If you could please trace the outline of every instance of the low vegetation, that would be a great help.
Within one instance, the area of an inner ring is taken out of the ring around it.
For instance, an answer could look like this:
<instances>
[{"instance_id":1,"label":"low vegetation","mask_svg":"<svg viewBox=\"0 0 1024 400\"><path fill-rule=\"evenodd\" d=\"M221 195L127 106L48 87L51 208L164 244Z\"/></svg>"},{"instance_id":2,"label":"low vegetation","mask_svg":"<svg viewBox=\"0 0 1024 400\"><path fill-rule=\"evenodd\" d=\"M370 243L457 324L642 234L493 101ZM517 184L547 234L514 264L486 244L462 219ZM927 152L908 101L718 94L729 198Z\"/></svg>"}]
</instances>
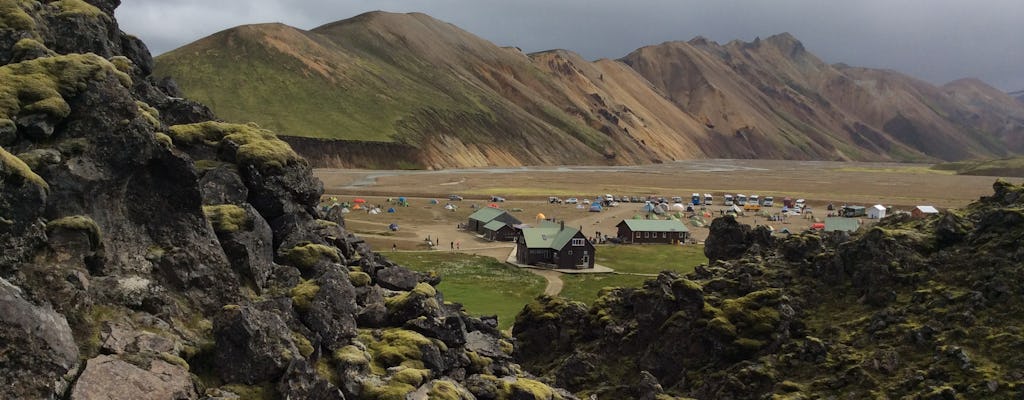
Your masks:
<instances>
[{"instance_id":1,"label":"low vegetation","mask_svg":"<svg viewBox=\"0 0 1024 400\"><path fill-rule=\"evenodd\" d=\"M280 170L288 165L306 162L291 149L288 144L280 140L273 132L251 125L232 124L210 121L193 124L171 126L169 132L175 145L193 146L202 145L214 147L224 146L228 142L238 146L234 161L239 164L253 165L262 171L275 170Z\"/></svg>"},{"instance_id":2,"label":"low vegetation","mask_svg":"<svg viewBox=\"0 0 1024 400\"><path fill-rule=\"evenodd\" d=\"M1007 177L1024 177L1024 157L1012 157L1007 158L988 160L963 161L939 164L932 167L934 170L949 171L954 171L960 175L998 176Z\"/></svg>"},{"instance_id":3,"label":"low vegetation","mask_svg":"<svg viewBox=\"0 0 1024 400\"><path fill-rule=\"evenodd\" d=\"M413 270L438 273L442 281L436 288L444 294L446 301L462 303L471 315L498 315L500 329L506 329L510 327L517 312L535 297L543 293L546 283L544 279L527 271L513 267L489 257L445 252L400 252L387 254L389 259Z\"/></svg>"},{"instance_id":4,"label":"low vegetation","mask_svg":"<svg viewBox=\"0 0 1024 400\"><path fill-rule=\"evenodd\" d=\"M696 266L708 262L703 245L686 245L682 246L664 245L609 245L597 247L595 262L613 269L619 273L642 274L656 275L662 271L668 270L685 274L693 271Z\"/></svg>"}]
</instances>

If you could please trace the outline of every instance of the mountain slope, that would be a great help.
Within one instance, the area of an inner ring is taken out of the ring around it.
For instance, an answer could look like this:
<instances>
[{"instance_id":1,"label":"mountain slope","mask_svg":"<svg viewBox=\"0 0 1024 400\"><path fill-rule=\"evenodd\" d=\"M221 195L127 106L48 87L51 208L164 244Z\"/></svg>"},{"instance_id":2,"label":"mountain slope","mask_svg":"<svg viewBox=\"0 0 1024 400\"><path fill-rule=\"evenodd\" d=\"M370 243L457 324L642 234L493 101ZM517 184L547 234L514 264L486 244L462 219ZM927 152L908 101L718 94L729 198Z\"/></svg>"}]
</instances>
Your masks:
<instances>
[{"instance_id":1,"label":"mountain slope","mask_svg":"<svg viewBox=\"0 0 1024 400\"><path fill-rule=\"evenodd\" d=\"M828 65L803 48L801 43L789 34L721 45L702 38L641 48L619 60L586 61L570 51L555 50L526 55L513 48L502 48L428 15L372 12L305 31L277 24L244 26L223 31L158 57L156 74L174 77L187 95L205 101L228 119L253 120L289 135L326 139L322 141L290 140L300 152L321 163L342 166L387 166L387 154L399 150L406 167L452 167L539 164L633 164L708 157L852 160L957 160L966 158L1004 156L1020 150L1021 133L1017 117L1024 108L991 95L990 90L956 85L939 88L891 71ZM382 154L383 163L366 163L367 155Z\"/></svg>"}]
</instances>

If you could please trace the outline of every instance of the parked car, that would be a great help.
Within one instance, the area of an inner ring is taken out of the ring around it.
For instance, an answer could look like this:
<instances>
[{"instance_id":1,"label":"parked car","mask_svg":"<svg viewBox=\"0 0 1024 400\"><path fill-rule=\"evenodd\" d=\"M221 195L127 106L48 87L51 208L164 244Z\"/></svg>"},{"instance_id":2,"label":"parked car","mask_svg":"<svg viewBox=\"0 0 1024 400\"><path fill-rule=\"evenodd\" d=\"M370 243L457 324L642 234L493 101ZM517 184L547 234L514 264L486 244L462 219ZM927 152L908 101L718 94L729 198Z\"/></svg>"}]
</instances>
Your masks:
<instances>
[{"instance_id":1,"label":"parked car","mask_svg":"<svg viewBox=\"0 0 1024 400\"><path fill-rule=\"evenodd\" d=\"M562 204L563 201L560 198L552 196L548 198L550 204Z\"/></svg>"},{"instance_id":2,"label":"parked car","mask_svg":"<svg viewBox=\"0 0 1024 400\"><path fill-rule=\"evenodd\" d=\"M566 199L565 202L567 204L576 204L579 202L577 198L573 197Z\"/></svg>"},{"instance_id":3,"label":"parked car","mask_svg":"<svg viewBox=\"0 0 1024 400\"><path fill-rule=\"evenodd\" d=\"M490 201L493 202L505 202L506 200L505 198L498 196L492 196Z\"/></svg>"},{"instance_id":4,"label":"parked car","mask_svg":"<svg viewBox=\"0 0 1024 400\"><path fill-rule=\"evenodd\" d=\"M641 201L639 196L631 196L630 198L630 202L633 203L637 203Z\"/></svg>"},{"instance_id":5,"label":"parked car","mask_svg":"<svg viewBox=\"0 0 1024 400\"><path fill-rule=\"evenodd\" d=\"M452 194L448 196L448 199L452 201L460 201L464 200L463 196Z\"/></svg>"}]
</instances>

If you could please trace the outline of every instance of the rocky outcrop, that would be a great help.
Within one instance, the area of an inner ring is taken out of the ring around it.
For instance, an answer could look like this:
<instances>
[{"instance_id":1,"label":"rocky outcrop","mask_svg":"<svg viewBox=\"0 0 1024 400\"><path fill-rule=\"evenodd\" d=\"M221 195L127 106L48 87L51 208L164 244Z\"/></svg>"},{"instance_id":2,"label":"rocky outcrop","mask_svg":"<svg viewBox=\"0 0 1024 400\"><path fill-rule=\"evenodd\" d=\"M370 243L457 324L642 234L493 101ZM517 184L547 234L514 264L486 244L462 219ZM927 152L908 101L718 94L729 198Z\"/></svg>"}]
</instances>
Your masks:
<instances>
[{"instance_id":1,"label":"rocky outcrop","mask_svg":"<svg viewBox=\"0 0 1024 400\"><path fill-rule=\"evenodd\" d=\"M828 398L833 396L907 398L976 398L1009 399L1024 395L1020 381L1024 358L1007 350L1024 348L1024 339L1016 327L1023 321L1016 310L1024 305L1024 286L1019 282L1024 254L1019 245L1024 238L1024 187L998 181L993 194L964 208L928 218L891 217L852 237L807 233L772 240L725 217L712 226L706 253L714 261L683 277L666 271L640 288L610 290L589 307L543 296L520 312L514 327L515 357L527 370L572 390L585 390L604 398L662 398L674 396L703 399L742 398Z\"/></svg>"},{"instance_id":2,"label":"rocky outcrop","mask_svg":"<svg viewBox=\"0 0 1024 400\"><path fill-rule=\"evenodd\" d=\"M490 323L470 317L456 304L443 304L437 278L407 270L386 260L346 229L339 209L322 214L315 208L323 191L308 163L271 132L257 126L221 123L204 106L179 98L174 83L151 78L152 61L143 43L119 31L112 13L119 1L0 2L0 184L0 344L0 398L85 399L314 398L318 399L403 398L414 391L430 398L482 397L467 384L470 375L493 382L514 382L487 388L506 398L513 393L561 393L527 377L510 359L510 345Z\"/></svg>"}]
</instances>

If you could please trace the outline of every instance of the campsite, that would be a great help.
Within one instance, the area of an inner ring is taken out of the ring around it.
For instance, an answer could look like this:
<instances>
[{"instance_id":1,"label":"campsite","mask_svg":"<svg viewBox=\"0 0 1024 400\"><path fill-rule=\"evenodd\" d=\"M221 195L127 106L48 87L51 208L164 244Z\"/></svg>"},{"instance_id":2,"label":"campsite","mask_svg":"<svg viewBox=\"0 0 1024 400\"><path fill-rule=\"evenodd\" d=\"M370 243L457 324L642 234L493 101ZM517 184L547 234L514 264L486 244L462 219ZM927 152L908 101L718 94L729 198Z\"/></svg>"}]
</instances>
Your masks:
<instances>
[{"instance_id":1,"label":"campsite","mask_svg":"<svg viewBox=\"0 0 1024 400\"><path fill-rule=\"evenodd\" d=\"M777 234L796 233L811 229L851 231L877 221L870 217L890 212L912 212L919 204L943 208L963 206L989 190L992 178L954 175L915 164L729 160L710 160L631 167L577 167L419 171L316 170L325 183L324 207L345 203L352 207L346 215L346 226L377 250L422 270L435 270L442 274L461 271L451 277L451 284L462 289L448 292L452 301L466 301L471 312L509 314L509 306L490 307L486 297L472 291L472 281L482 279L488 274L467 273L475 268L503 268L504 283L517 275L507 261L515 243L488 240L469 226L469 216L484 208L502 210L525 225L535 226L545 219L564 221L567 226L580 229L587 238L615 237L623 220L676 217L689 231L680 245L633 245L597 244L596 261L622 274L561 274L551 271L530 270L548 280L549 289L557 280L560 295L584 301L592 300L601 288L611 286L636 286L661 268L691 270L699 261L710 223L733 208L740 223L771 226ZM743 193L774 197L776 203L752 212L737 205L726 207L721 199ZM628 254L641 247L668 254L649 263L639 275ZM503 304L540 293L534 282L523 286L528 293L509 294L491 299ZM718 203L693 208L688 193L710 194ZM603 201L606 192L631 201L593 210L592 205ZM843 206L869 215L858 218L829 218L845 211ZM782 213L786 206L796 206L801 199L809 213ZM441 259L456 263L461 268L443 267ZM474 256L489 257L487 262L472 262ZM666 201L656 213L659 197ZM667 261L674 258L686 260L676 264ZM673 204L676 196L688 202ZM551 198L578 200L560 202Z\"/></svg>"}]
</instances>

